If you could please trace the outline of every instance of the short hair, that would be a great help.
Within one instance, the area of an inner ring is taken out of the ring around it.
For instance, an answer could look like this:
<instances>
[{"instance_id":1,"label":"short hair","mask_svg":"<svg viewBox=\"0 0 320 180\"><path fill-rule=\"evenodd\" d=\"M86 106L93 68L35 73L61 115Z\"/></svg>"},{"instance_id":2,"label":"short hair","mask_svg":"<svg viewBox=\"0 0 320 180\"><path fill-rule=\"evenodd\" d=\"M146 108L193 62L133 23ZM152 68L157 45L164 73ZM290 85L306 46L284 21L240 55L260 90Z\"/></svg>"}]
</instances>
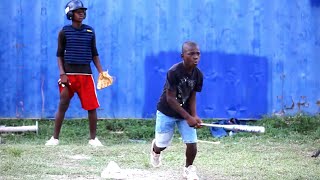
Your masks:
<instances>
[{"instance_id":1,"label":"short hair","mask_svg":"<svg viewBox=\"0 0 320 180\"><path fill-rule=\"evenodd\" d=\"M198 46L197 43L196 43L192 41L187 41L183 43L182 46L182 51L181 51L183 54L185 47L185 46L189 45L190 46L194 46L192 47L197 46Z\"/></svg>"}]
</instances>

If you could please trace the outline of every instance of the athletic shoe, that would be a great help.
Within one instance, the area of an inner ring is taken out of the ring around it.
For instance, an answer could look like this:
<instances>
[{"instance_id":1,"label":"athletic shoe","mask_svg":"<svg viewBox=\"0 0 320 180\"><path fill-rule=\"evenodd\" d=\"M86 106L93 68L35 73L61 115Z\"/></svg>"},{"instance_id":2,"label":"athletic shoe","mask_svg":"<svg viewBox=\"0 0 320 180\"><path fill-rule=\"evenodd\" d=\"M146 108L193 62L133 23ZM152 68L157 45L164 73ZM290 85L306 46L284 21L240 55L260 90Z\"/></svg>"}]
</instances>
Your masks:
<instances>
[{"instance_id":1,"label":"athletic shoe","mask_svg":"<svg viewBox=\"0 0 320 180\"><path fill-rule=\"evenodd\" d=\"M189 167L184 167L183 170L183 178L187 179L188 180L199 180L199 178L197 174L196 173L196 167L192 165L187 166Z\"/></svg>"},{"instance_id":2,"label":"athletic shoe","mask_svg":"<svg viewBox=\"0 0 320 180\"><path fill-rule=\"evenodd\" d=\"M150 162L153 167L157 167L161 166L161 154L156 154L153 150L154 145L155 141L155 140L154 138L151 145L150 156Z\"/></svg>"},{"instance_id":3,"label":"athletic shoe","mask_svg":"<svg viewBox=\"0 0 320 180\"><path fill-rule=\"evenodd\" d=\"M59 144L59 140L54 138L53 135L46 143L45 145L48 146L55 146Z\"/></svg>"},{"instance_id":4,"label":"athletic shoe","mask_svg":"<svg viewBox=\"0 0 320 180\"><path fill-rule=\"evenodd\" d=\"M99 141L97 137L94 139L90 139L88 143L90 145L94 147L98 147L103 146L101 142Z\"/></svg>"}]
</instances>

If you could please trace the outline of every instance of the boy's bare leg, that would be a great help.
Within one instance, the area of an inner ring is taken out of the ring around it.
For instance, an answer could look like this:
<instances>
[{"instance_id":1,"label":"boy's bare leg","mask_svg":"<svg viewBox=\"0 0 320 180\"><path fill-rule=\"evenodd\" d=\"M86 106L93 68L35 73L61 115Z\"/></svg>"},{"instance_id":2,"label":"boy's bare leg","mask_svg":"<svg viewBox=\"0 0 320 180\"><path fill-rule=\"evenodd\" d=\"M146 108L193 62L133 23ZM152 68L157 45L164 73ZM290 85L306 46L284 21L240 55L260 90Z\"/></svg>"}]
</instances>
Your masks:
<instances>
[{"instance_id":1,"label":"boy's bare leg","mask_svg":"<svg viewBox=\"0 0 320 180\"><path fill-rule=\"evenodd\" d=\"M166 147L162 148L157 147L155 144L155 142L153 146L153 150L156 154L160 154L162 150L163 151L165 148L166 150Z\"/></svg>"},{"instance_id":2,"label":"boy's bare leg","mask_svg":"<svg viewBox=\"0 0 320 180\"><path fill-rule=\"evenodd\" d=\"M187 166L192 165L197 153L197 144L195 143L187 143L186 146L187 146L186 149L186 167L189 167Z\"/></svg>"},{"instance_id":3,"label":"boy's bare leg","mask_svg":"<svg viewBox=\"0 0 320 180\"><path fill-rule=\"evenodd\" d=\"M95 139L96 137L97 120L97 114L96 109L92 110L88 110L89 127L90 133L90 139Z\"/></svg>"},{"instance_id":4,"label":"boy's bare leg","mask_svg":"<svg viewBox=\"0 0 320 180\"><path fill-rule=\"evenodd\" d=\"M62 123L63 121L65 116L65 112L66 112L69 106L70 101L68 89L66 88L64 88L60 94L60 98L58 110L56 114L55 121L54 133L53 137L56 139L59 139L60 129L61 131Z\"/></svg>"}]
</instances>

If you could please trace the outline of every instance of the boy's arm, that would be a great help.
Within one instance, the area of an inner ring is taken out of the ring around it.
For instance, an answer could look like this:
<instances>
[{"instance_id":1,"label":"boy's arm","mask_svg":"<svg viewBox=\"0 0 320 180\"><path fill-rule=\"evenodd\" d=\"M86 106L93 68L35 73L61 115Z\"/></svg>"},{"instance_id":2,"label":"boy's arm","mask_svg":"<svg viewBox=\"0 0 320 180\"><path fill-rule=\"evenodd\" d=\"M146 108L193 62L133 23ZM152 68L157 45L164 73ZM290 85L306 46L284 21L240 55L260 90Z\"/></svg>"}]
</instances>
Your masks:
<instances>
[{"instance_id":1,"label":"boy's arm","mask_svg":"<svg viewBox=\"0 0 320 180\"><path fill-rule=\"evenodd\" d=\"M168 89L166 91L166 95L167 99L166 99L170 107L181 115L187 122L189 126L194 127L200 127L200 123L196 118L189 114L186 110L181 107L179 102L177 101L176 96L176 92Z\"/></svg>"},{"instance_id":2,"label":"boy's arm","mask_svg":"<svg viewBox=\"0 0 320 180\"><path fill-rule=\"evenodd\" d=\"M166 99L170 107L177 112L185 119L189 119L191 115L181 107L179 102L177 101L176 96L176 92L169 89L166 89Z\"/></svg>"},{"instance_id":3,"label":"boy's arm","mask_svg":"<svg viewBox=\"0 0 320 180\"><path fill-rule=\"evenodd\" d=\"M196 119L198 123L202 123L202 120L198 117L196 107L196 91L193 91L189 100L190 109L191 113L191 116L195 117L195 119Z\"/></svg>"},{"instance_id":4,"label":"boy's arm","mask_svg":"<svg viewBox=\"0 0 320 180\"><path fill-rule=\"evenodd\" d=\"M58 45L57 52L56 56L57 54L57 59L59 71L60 75L61 75L65 74L64 65L64 59L65 43L66 43L65 40L65 35L63 30L61 30L58 35Z\"/></svg>"},{"instance_id":5,"label":"boy's arm","mask_svg":"<svg viewBox=\"0 0 320 180\"><path fill-rule=\"evenodd\" d=\"M57 57L59 72L60 72L60 76L65 74L64 65L63 67L64 61L63 57L59 57L61 56Z\"/></svg>"},{"instance_id":6,"label":"boy's arm","mask_svg":"<svg viewBox=\"0 0 320 180\"><path fill-rule=\"evenodd\" d=\"M93 62L96 68L99 73L99 74L104 72L103 71L103 70L101 65L99 56L98 51L96 45L96 39L95 34L94 32L91 44L92 45L91 48L93 49L91 49L93 57Z\"/></svg>"},{"instance_id":7,"label":"boy's arm","mask_svg":"<svg viewBox=\"0 0 320 180\"><path fill-rule=\"evenodd\" d=\"M93 58L93 62L96 68L99 73L103 73L103 70L101 65L99 56L94 56Z\"/></svg>"},{"instance_id":8,"label":"boy's arm","mask_svg":"<svg viewBox=\"0 0 320 180\"><path fill-rule=\"evenodd\" d=\"M196 93L197 92L193 91L190 97L189 102L191 114L193 117L197 116L196 107Z\"/></svg>"},{"instance_id":9,"label":"boy's arm","mask_svg":"<svg viewBox=\"0 0 320 180\"><path fill-rule=\"evenodd\" d=\"M65 35L63 30L62 29L59 33L58 38L57 58L58 68L59 68L60 78L59 83L67 85L69 84L69 80L67 76L66 75L64 67L64 56L66 40L65 39Z\"/></svg>"}]
</instances>

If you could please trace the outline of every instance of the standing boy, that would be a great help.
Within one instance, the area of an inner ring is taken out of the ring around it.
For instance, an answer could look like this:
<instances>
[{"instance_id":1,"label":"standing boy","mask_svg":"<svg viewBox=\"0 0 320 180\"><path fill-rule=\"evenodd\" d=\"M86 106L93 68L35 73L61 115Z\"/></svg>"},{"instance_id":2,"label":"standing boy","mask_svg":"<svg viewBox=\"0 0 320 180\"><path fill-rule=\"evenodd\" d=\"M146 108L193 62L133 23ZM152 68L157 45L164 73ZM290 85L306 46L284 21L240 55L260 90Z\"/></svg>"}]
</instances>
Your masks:
<instances>
[{"instance_id":1,"label":"standing boy","mask_svg":"<svg viewBox=\"0 0 320 180\"><path fill-rule=\"evenodd\" d=\"M86 9L80 0L73 0L68 2L65 8L67 19L72 20L72 24L63 27L58 36L58 43L57 56L60 75L59 83L60 99L58 110L55 119L55 124L53 136L47 141L46 145L59 145L59 136L63 120L64 120L65 114L69 106L70 101L76 92L81 102L82 108L88 111L89 126L90 132L90 137L89 144L93 146L103 146L96 136L97 118L97 114L96 110L99 106L99 104L96 93L95 85L90 64L92 60L98 72L103 74L103 72L97 50L96 45L95 33L93 28L81 23L86 17Z\"/></svg>"},{"instance_id":2,"label":"standing boy","mask_svg":"<svg viewBox=\"0 0 320 180\"><path fill-rule=\"evenodd\" d=\"M188 41L183 44L181 56L183 61L172 66L167 73L166 82L161 96L157 106L155 133L155 139L152 141L150 163L155 167L159 167L161 164L161 152L170 145L173 137L175 125L177 126L182 137L183 141L186 145L186 163L183 169L183 177L189 179L199 179L196 173L196 169L193 163L197 153L197 139L196 128L200 127L201 120L198 116L196 110L196 92L201 92L203 83L203 73L197 68L200 58L200 51L198 46L196 43Z\"/></svg>"}]
</instances>

